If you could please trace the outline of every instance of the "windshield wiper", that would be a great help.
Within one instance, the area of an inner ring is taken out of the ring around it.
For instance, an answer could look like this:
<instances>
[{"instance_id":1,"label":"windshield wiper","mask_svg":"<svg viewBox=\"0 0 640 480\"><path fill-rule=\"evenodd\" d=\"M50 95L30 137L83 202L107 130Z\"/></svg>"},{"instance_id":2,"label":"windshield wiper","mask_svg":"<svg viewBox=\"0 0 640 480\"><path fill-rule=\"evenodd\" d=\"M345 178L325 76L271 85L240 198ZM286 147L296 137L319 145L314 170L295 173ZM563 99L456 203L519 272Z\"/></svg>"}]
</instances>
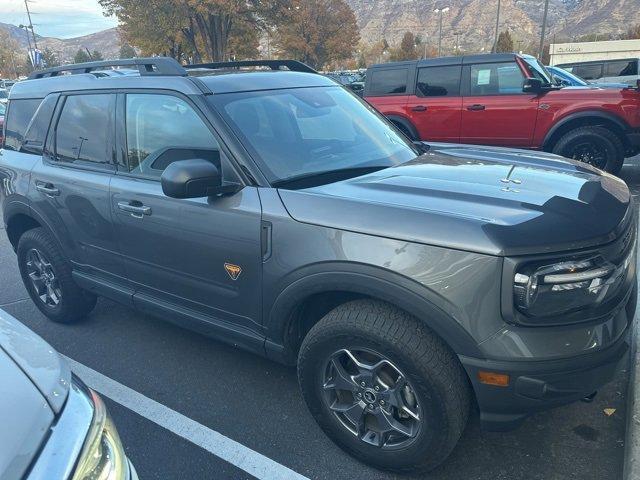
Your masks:
<instances>
[{"instance_id":1,"label":"windshield wiper","mask_svg":"<svg viewBox=\"0 0 640 480\"><path fill-rule=\"evenodd\" d=\"M384 166L367 166L346 168L306 173L289 177L271 183L273 186L279 188L285 186L292 188L305 188L334 182L363 175L391 167L386 165Z\"/></svg>"}]
</instances>

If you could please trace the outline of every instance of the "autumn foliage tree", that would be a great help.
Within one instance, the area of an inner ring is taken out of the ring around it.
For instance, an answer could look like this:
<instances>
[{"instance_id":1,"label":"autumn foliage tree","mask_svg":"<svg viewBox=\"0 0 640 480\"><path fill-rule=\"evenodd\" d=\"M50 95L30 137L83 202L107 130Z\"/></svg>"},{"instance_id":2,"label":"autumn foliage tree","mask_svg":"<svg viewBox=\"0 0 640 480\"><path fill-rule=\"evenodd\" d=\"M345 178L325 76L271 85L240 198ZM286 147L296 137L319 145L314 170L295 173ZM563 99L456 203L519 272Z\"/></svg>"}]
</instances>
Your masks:
<instances>
[{"instance_id":1,"label":"autumn foliage tree","mask_svg":"<svg viewBox=\"0 0 640 480\"><path fill-rule=\"evenodd\" d=\"M390 60L395 61L399 61L416 59L419 55L416 46L416 38L412 32L406 31L403 36L400 44L398 48L393 49L390 54Z\"/></svg>"},{"instance_id":2,"label":"autumn foliage tree","mask_svg":"<svg viewBox=\"0 0 640 480\"><path fill-rule=\"evenodd\" d=\"M514 44L511 35L507 29L499 34L497 41L496 48L496 52L500 53L501 52L505 53L506 52L514 52Z\"/></svg>"},{"instance_id":3,"label":"autumn foliage tree","mask_svg":"<svg viewBox=\"0 0 640 480\"><path fill-rule=\"evenodd\" d=\"M353 56L359 41L359 32L354 13L344 0L293 0L281 8L277 16L274 38L274 43L279 50L282 56L297 59L308 64L313 67L320 68L326 65L343 61Z\"/></svg>"}]
</instances>

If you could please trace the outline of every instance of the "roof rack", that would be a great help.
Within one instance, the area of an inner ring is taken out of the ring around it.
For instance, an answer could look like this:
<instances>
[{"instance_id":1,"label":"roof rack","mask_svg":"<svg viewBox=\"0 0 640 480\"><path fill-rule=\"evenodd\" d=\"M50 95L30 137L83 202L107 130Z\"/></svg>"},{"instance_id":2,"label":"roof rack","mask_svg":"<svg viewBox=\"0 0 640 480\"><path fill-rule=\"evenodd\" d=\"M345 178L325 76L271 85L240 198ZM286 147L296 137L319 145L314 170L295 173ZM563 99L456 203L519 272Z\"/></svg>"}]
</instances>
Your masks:
<instances>
[{"instance_id":1,"label":"roof rack","mask_svg":"<svg viewBox=\"0 0 640 480\"><path fill-rule=\"evenodd\" d=\"M187 72L175 59L167 57L151 57L147 58L137 58L116 60L100 61L66 65L46 69L32 72L27 79L38 79L58 76L61 72L69 72L73 74L91 73L92 71L106 67L125 66L133 66L137 67L141 76L186 76Z\"/></svg>"},{"instance_id":2,"label":"roof rack","mask_svg":"<svg viewBox=\"0 0 640 480\"><path fill-rule=\"evenodd\" d=\"M311 73L318 73L316 70L301 62L294 60L248 60L244 61L218 62L184 65L183 67L188 70L201 68L204 69L230 69L242 67L250 67L261 66L268 67L273 70L279 70L283 67L285 67L292 71Z\"/></svg>"}]
</instances>

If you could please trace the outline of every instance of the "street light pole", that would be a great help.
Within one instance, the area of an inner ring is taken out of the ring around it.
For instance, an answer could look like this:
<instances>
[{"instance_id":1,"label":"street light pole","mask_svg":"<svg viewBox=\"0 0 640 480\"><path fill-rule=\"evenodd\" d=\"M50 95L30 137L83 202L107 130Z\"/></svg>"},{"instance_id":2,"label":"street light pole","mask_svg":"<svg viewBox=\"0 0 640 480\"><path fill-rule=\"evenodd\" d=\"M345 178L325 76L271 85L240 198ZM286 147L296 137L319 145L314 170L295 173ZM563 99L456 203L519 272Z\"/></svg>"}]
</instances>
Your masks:
<instances>
[{"instance_id":1,"label":"street light pole","mask_svg":"<svg viewBox=\"0 0 640 480\"><path fill-rule=\"evenodd\" d=\"M435 9L434 12L439 14L439 26L438 47L438 57L442 56L441 55L442 32L442 20L443 22L442 14L448 12L450 7L446 7L441 9L439 8Z\"/></svg>"},{"instance_id":2,"label":"street light pole","mask_svg":"<svg viewBox=\"0 0 640 480\"><path fill-rule=\"evenodd\" d=\"M549 0L545 0L545 5L544 9L542 27L541 32L541 36L539 50L538 59L542 59L544 51L544 44L546 29L548 9L549 4Z\"/></svg>"},{"instance_id":3,"label":"street light pole","mask_svg":"<svg viewBox=\"0 0 640 480\"><path fill-rule=\"evenodd\" d=\"M497 7L496 22L495 33L494 42L492 50L493 53L496 53L497 49L497 44L499 32L500 11L501 5L501 0L498 0Z\"/></svg>"}]
</instances>

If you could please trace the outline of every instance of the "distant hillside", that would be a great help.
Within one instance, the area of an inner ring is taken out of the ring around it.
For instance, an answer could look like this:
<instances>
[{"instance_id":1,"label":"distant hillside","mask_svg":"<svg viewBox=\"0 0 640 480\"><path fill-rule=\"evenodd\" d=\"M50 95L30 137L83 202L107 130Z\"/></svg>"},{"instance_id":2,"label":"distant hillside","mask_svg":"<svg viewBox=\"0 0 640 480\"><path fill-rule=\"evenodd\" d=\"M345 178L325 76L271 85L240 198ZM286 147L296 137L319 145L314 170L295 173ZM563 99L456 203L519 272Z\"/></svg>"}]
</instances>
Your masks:
<instances>
[{"instance_id":1,"label":"distant hillside","mask_svg":"<svg viewBox=\"0 0 640 480\"><path fill-rule=\"evenodd\" d=\"M46 47L52 50L62 62L68 62L72 61L75 54L80 48L92 51L97 50L102 54L105 59L117 58L121 44L119 33L117 28L113 28L88 35L66 39L61 39L36 35L36 39L38 43L38 47L42 49ZM9 35L17 41L21 48L26 52L28 45L27 35L24 30L10 24L0 23L0 30L4 30L8 31Z\"/></svg>"},{"instance_id":2,"label":"distant hillside","mask_svg":"<svg viewBox=\"0 0 640 480\"><path fill-rule=\"evenodd\" d=\"M495 27L497 0L346 0L355 12L361 32L362 39L367 43L372 43L384 38L391 44L398 44L404 32L409 31L422 36L432 45L437 44L438 30L438 14L433 11L447 5L451 9L443 15L443 48L446 54L453 51L457 32L461 48L469 52L488 51L493 44ZM632 25L640 22L640 0L550 0L548 19L548 39L569 39L587 34L618 35L625 32ZM501 0L500 30L509 29L514 39L516 48L524 48L527 44L538 42L545 0Z\"/></svg>"}]
</instances>

